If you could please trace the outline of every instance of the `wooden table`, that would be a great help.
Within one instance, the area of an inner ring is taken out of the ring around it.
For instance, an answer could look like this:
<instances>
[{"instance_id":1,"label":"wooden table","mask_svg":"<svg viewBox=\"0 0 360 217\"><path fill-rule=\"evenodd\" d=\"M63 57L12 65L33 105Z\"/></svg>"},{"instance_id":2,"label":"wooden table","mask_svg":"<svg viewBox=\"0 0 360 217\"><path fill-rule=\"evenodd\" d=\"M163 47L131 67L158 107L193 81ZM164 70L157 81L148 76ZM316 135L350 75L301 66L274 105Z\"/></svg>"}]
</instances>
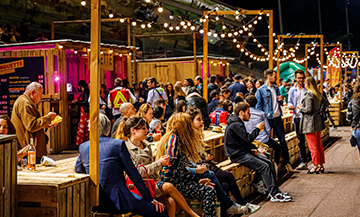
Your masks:
<instances>
[{"instance_id":1,"label":"wooden table","mask_svg":"<svg viewBox=\"0 0 360 217\"><path fill-rule=\"evenodd\" d=\"M25 170L18 172L18 198L17 211L19 216L35 217L46 216L52 216L56 217L65 216L91 217L90 197L89 182L90 182L89 175L75 173L74 169L77 157L70 157L56 161L57 166L54 167L38 166L35 171L29 171Z\"/></svg>"}]
</instances>

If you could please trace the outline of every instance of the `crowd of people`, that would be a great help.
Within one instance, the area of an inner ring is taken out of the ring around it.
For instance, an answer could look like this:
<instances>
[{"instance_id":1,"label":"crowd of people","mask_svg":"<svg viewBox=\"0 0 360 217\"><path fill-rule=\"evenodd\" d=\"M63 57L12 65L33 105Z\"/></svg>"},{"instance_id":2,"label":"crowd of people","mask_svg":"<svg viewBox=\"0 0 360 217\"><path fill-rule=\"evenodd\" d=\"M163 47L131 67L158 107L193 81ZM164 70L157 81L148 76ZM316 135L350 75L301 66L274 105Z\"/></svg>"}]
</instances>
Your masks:
<instances>
[{"instance_id":1,"label":"crowd of people","mask_svg":"<svg viewBox=\"0 0 360 217\"><path fill-rule=\"evenodd\" d=\"M220 122L226 124L224 135L225 155L231 160L256 171L252 184L259 193L268 194L271 202L288 202L293 199L289 194L280 190L277 181L279 164L289 172L295 171L289 162L289 154L282 117L282 105L286 104L293 114L293 123L299 141L300 163L296 170L307 170L308 174L324 173L325 156L320 134L329 115L328 108L332 90L326 79L323 94L314 78L306 75L302 70L296 70L293 84L289 81L283 81L280 88L276 86L277 74L273 69L264 70L265 82L250 76L244 79L240 74L224 79L220 79L214 75L210 76L208 86L204 87L202 78L198 76L193 79L188 78L181 82L161 84L153 77L145 79L129 88L128 83L117 77L114 82L115 88L109 91L105 85L101 85L99 122L100 134L100 205L96 208L100 212L125 213L130 212L146 216L174 216L177 206L190 216L198 216L188 205L185 198L197 199L202 201L205 216L216 216L216 199L220 201L222 213L230 215L256 212L260 207L244 200L232 174L217 167L212 155L205 152L205 143L203 130L210 128L215 121L215 114L219 114ZM19 139L19 150L29 144L30 138L34 138L37 151L37 163L46 153L46 135L43 130L57 125L49 125L56 115L53 111L42 117L36 107L41 100L43 88L38 82L32 82L26 89L25 93L16 100L11 117L0 116L0 134L16 133ZM81 173L89 173L89 149L88 128L90 91L86 81L79 81L79 94L78 102L81 112L77 137L79 148L79 155L74 171ZM349 103L348 119L352 122L355 138L360 142L360 117L360 86L356 84L353 95L351 85L346 83L344 97ZM156 180L156 190L151 193L142 178L150 178ZM313 166L307 165L305 137L308 143ZM138 192L129 191L128 179L132 181ZM209 94L206 100L203 96L203 88L207 88ZM151 143L159 140L157 148L153 151ZM279 142L269 137L272 129ZM273 150L272 155L267 151L268 147ZM229 197L230 191L235 201Z\"/></svg>"}]
</instances>

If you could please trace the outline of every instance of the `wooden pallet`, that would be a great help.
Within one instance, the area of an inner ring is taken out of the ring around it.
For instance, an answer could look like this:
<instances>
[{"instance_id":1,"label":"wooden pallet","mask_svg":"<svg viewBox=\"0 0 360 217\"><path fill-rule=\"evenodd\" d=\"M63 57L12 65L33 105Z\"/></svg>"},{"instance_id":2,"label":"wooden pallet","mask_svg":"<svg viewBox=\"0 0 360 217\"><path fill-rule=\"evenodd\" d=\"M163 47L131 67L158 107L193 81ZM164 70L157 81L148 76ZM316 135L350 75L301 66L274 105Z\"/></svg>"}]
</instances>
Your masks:
<instances>
[{"instance_id":1,"label":"wooden pallet","mask_svg":"<svg viewBox=\"0 0 360 217\"><path fill-rule=\"evenodd\" d=\"M16 135L0 135L0 217L16 217L16 199L17 193L16 195L17 187L17 153L18 145Z\"/></svg>"}]
</instances>

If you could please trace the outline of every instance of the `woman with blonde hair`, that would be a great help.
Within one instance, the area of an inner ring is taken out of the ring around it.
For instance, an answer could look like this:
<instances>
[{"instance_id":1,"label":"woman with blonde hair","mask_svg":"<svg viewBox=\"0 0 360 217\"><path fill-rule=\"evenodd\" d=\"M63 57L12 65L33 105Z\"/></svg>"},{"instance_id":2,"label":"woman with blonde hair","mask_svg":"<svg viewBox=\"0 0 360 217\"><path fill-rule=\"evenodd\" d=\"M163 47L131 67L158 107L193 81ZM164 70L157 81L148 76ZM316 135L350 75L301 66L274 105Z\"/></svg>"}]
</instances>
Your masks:
<instances>
[{"instance_id":1,"label":"woman with blonde hair","mask_svg":"<svg viewBox=\"0 0 360 217\"><path fill-rule=\"evenodd\" d=\"M155 198L164 204L168 212L168 215L171 217L175 216L176 204L190 216L199 217L194 211L190 209L185 199L179 192L171 183L167 182L160 182L159 172L163 165L168 165L170 159L168 155L164 155L160 157L157 161L153 161L153 153L150 144L145 140L148 130L146 127L146 122L144 118L136 116L132 116L129 118L124 118L125 126L118 131L115 138L119 139L124 140L127 147L131 156L131 158L135 166L142 165L146 168L147 172L141 167L138 167L139 172L142 177L146 178L148 174L151 179L156 179L157 181Z\"/></svg>"},{"instance_id":2,"label":"woman with blonde hair","mask_svg":"<svg viewBox=\"0 0 360 217\"><path fill-rule=\"evenodd\" d=\"M143 103L145 104L141 105L137 114L139 117L143 117L144 118L146 122L146 126L149 131L149 124L153 118L153 110L151 104L147 103ZM146 140L149 142L157 141L160 140L161 136L161 133L155 133L157 134L149 133L147 136ZM121 126L120 124L119 127L123 127L124 126L124 122Z\"/></svg>"},{"instance_id":3,"label":"woman with blonde hair","mask_svg":"<svg viewBox=\"0 0 360 217\"><path fill-rule=\"evenodd\" d=\"M313 167L306 173L310 174L317 173L324 173L324 169L323 164L325 163L325 159L324 150L321 139L321 130L324 129L324 121L322 120L321 113L323 111L327 108L329 104L317 87L315 79L310 76L305 79L305 87L307 90L305 97L302 104L298 105L299 111L303 114L300 121L300 130L302 134L305 134L311 154L313 165Z\"/></svg>"},{"instance_id":4,"label":"woman with blonde hair","mask_svg":"<svg viewBox=\"0 0 360 217\"><path fill-rule=\"evenodd\" d=\"M190 161L197 162L201 160L201 156L200 153L204 153L203 144L198 132L194 129L189 115L184 113L176 113L168 120L167 131L159 143L159 148L156 153L156 159L160 159L165 154L169 155L171 160L169 165L163 166L160 172L160 177L162 181L172 183L175 187L184 197L189 198L202 200L203 202L204 213L206 217L212 217L217 216L216 211L216 193L209 179L200 179L190 173L186 168Z\"/></svg>"}]
</instances>

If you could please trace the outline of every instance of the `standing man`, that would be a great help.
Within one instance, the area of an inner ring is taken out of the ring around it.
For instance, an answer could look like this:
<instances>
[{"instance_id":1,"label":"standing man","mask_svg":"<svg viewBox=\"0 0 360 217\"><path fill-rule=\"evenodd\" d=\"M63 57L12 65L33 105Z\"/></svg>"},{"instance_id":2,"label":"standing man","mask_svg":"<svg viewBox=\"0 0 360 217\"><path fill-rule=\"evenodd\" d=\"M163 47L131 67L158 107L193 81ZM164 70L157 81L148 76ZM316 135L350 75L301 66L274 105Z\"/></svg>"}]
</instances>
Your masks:
<instances>
[{"instance_id":1,"label":"standing man","mask_svg":"<svg viewBox=\"0 0 360 217\"><path fill-rule=\"evenodd\" d=\"M208 87L208 97L207 102L210 102L211 101L210 94L213 90L218 90L220 93L220 89L219 86L215 83L216 81L216 77L215 75L211 75L209 79L209 83L207 89Z\"/></svg>"},{"instance_id":2,"label":"standing man","mask_svg":"<svg viewBox=\"0 0 360 217\"><path fill-rule=\"evenodd\" d=\"M280 89L280 93L283 97L283 100L286 104L288 101L288 92L287 88L288 82L284 80L282 84L279 89Z\"/></svg>"},{"instance_id":3,"label":"standing man","mask_svg":"<svg viewBox=\"0 0 360 217\"><path fill-rule=\"evenodd\" d=\"M305 97L306 90L304 86L305 74L301 69L297 69L295 72L295 76L296 82L295 86L292 87L289 92L289 101L288 105L290 110L293 110L293 122L297 137L299 141L298 145L300 152L300 163L298 167L295 169L300 170L307 170L307 159L306 154L305 139L305 135L300 133L300 122L302 114L300 112L299 106L300 107L302 106L302 102Z\"/></svg>"},{"instance_id":4,"label":"standing man","mask_svg":"<svg viewBox=\"0 0 360 217\"><path fill-rule=\"evenodd\" d=\"M203 80L200 76L196 76L195 80L194 82L197 90L201 95L202 97L203 95ZM208 94L210 94L209 92Z\"/></svg>"},{"instance_id":5,"label":"standing man","mask_svg":"<svg viewBox=\"0 0 360 217\"><path fill-rule=\"evenodd\" d=\"M114 84L115 88L109 93L108 100L109 104L112 109L113 119L115 121L121 116L120 107L123 104L129 102L133 104L136 102L136 98L126 87L122 87L122 80L121 78L117 78L114 80Z\"/></svg>"},{"instance_id":6,"label":"standing man","mask_svg":"<svg viewBox=\"0 0 360 217\"><path fill-rule=\"evenodd\" d=\"M147 102L150 103L153 108L154 108L154 104L155 100L161 98L165 100L167 103L168 99L166 93L163 88L159 87L157 87L157 81L154 77L150 77L149 79L148 77L147 83L149 90L148 95Z\"/></svg>"},{"instance_id":7,"label":"standing man","mask_svg":"<svg viewBox=\"0 0 360 217\"><path fill-rule=\"evenodd\" d=\"M43 88L41 84L36 82L31 82L26 88L24 94L18 97L14 104L11 120L16 130L18 141L18 146L19 150L23 148L30 143L30 138L34 138L34 145L36 148L36 163L39 164L42 157L47 155L46 143L47 145L48 139L44 132L44 128L49 128L52 120L54 120L56 116L56 113L50 111L46 116L41 116L37 108L37 104L41 101L43 93Z\"/></svg>"},{"instance_id":8,"label":"standing man","mask_svg":"<svg viewBox=\"0 0 360 217\"><path fill-rule=\"evenodd\" d=\"M228 89L230 90L230 97L232 102L234 102L234 99L237 93L240 92L244 95L243 96L248 93L247 87L244 85L240 83L242 79L242 76L238 74L237 73L234 77L235 81L232 85L230 85Z\"/></svg>"},{"instance_id":9,"label":"standing man","mask_svg":"<svg viewBox=\"0 0 360 217\"><path fill-rule=\"evenodd\" d=\"M279 140L282 151L283 162L288 172L294 172L289 162L290 158L289 156L288 147L285 138L285 132L283 122L281 117L282 113L281 106L283 103L283 99L280 93L279 89L276 85L276 71L270 69L264 70L264 74L267 79L266 83L257 90L256 94L257 102L256 109L260 110L264 112L269 122L271 128L273 128L276 135Z\"/></svg>"}]
</instances>

